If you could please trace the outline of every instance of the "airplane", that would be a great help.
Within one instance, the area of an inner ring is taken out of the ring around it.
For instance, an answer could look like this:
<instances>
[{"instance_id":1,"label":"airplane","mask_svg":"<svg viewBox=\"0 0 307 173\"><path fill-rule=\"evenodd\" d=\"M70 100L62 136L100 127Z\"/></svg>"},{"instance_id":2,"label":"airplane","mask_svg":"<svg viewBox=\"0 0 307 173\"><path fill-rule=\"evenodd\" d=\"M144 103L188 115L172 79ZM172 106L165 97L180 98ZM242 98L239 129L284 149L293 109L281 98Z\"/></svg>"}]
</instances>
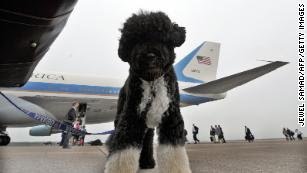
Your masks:
<instances>
[{"instance_id":1,"label":"airplane","mask_svg":"<svg viewBox=\"0 0 307 173\"><path fill-rule=\"evenodd\" d=\"M69 17L73 10L77 0L58 1L50 0L38 1L40 0L28 0L26 1L14 0L8 1L0 1L0 26L1 30L0 35L1 40L0 49L1 54L0 65L0 87L18 87L22 86L27 82L36 66L46 53L59 34L61 33L67 22Z\"/></svg>"},{"instance_id":2,"label":"airplane","mask_svg":"<svg viewBox=\"0 0 307 173\"><path fill-rule=\"evenodd\" d=\"M32 119L13 105L16 105L30 111L50 117L57 120L64 120L66 112L70 108L73 101L79 101L85 115L86 123L89 124L106 123L114 120L116 114L118 94L125 81L116 79L107 78L103 78L96 76L80 76L69 74L42 72L34 71L30 79L24 86L15 88L0 88L2 95L0 95L0 145L6 145L10 143L10 138L6 132L6 127L32 127L30 130L30 135L35 136L48 136L59 131ZM288 62L277 61L232 75L218 79L216 79L220 47L220 43L210 42L204 42L176 64L174 66L179 86L180 94L180 106L183 107L205 103L226 98L226 92L236 87L246 83L272 71L288 63Z\"/></svg>"}]
</instances>

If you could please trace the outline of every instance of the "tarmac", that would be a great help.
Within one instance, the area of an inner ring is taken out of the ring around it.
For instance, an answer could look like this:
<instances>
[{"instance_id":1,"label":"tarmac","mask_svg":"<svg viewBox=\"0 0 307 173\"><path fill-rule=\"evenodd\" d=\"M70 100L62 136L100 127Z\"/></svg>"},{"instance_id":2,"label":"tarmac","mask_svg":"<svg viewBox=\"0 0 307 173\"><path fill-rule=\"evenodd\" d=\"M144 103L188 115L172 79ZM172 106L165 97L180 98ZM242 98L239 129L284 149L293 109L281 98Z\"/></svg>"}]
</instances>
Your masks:
<instances>
[{"instance_id":1,"label":"tarmac","mask_svg":"<svg viewBox=\"0 0 307 173\"><path fill-rule=\"evenodd\" d=\"M191 169L193 173L276 173L307 173L307 139L304 141L296 141L288 142L284 140L259 140L252 143L248 143L244 141L234 141L223 144L212 144L208 143L194 144L187 144L186 146L189 157ZM103 146L83 146L85 147L74 146L70 149L63 149L55 144L46 146L42 144L30 145L12 145L0 147L0 173L69 173L103 173L107 152ZM157 170L146 171L152 173L157 173Z\"/></svg>"}]
</instances>

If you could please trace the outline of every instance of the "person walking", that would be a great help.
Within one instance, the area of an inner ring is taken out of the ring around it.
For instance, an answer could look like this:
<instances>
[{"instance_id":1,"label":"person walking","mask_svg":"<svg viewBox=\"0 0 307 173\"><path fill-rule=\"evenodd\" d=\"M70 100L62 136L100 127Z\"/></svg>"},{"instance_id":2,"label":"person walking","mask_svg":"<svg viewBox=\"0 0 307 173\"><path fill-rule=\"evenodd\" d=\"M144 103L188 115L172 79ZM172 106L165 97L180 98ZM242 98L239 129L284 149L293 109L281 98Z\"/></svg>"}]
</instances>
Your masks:
<instances>
[{"instance_id":1,"label":"person walking","mask_svg":"<svg viewBox=\"0 0 307 173\"><path fill-rule=\"evenodd\" d=\"M216 125L215 126L215 135L216 135L218 140L217 141L219 144L221 139L221 137L220 139L221 133L221 132L220 128Z\"/></svg>"},{"instance_id":2,"label":"person walking","mask_svg":"<svg viewBox=\"0 0 307 173\"><path fill-rule=\"evenodd\" d=\"M73 101L72 106L68 112L66 116L66 120L64 122L66 125L72 128L72 124L75 120L77 116L78 112L79 102L74 102ZM63 137L63 148L70 148L69 145L69 141L71 137L71 131L69 130L67 131L65 131Z\"/></svg>"},{"instance_id":3,"label":"person walking","mask_svg":"<svg viewBox=\"0 0 307 173\"><path fill-rule=\"evenodd\" d=\"M210 135L210 141L214 143L216 143L215 133L215 129L211 124Z\"/></svg>"},{"instance_id":4,"label":"person walking","mask_svg":"<svg viewBox=\"0 0 307 173\"><path fill-rule=\"evenodd\" d=\"M225 140L223 131L220 125L218 125L218 127L220 131L219 140L223 141L222 142L222 143L226 143L226 140Z\"/></svg>"},{"instance_id":5,"label":"person walking","mask_svg":"<svg viewBox=\"0 0 307 173\"><path fill-rule=\"evenodd\" d=\"M289 136L287 132L286 128L283 128L282 132L285 137L286 137L286 141L289 141Z\"/></svg>"},{"instance_id":6,"label":"person walking","mask_svg":"<svg viewBox=\"0 0 307 173\"><path fill-rule=\"evenodd\" d=\"M288 130L286 130L290 140L293 141L291 140L295 140L294 136L295 134L293 131L288 128L286 129Z\"/></svg>"},{"instance_id":7,"label":"person walking","mask_svg":"<svg viewBox=\"0 0 307 173\"><path fill-rule=\"evenodd\" d=\"M247 140L249 142L253 142L254 141L254 137L250 130L246 125L245 128L245 140Z\"/></svg>"},{"instance_id":8,"label":"person walking","mask_svg":"<svg viewBox=\"0 0 307 173\"><path fill-rule=\"evenodd\" d=\"M199 129L194 123L193 125L193 129L192 129L194 144L195 144L200 142L197 137L198 131L199 133Z\"/></svg>"},{"instance_id":9,"label":"person walking","mask_svg":"<svg viewBox=\"0 0 307 173\"><path fill-rule=\"evenodd\" d=\"M295 131L297 134L297 139L299 140L303 140L302 133L302 132L297 129Z\"/></svg>"}]
</instances>

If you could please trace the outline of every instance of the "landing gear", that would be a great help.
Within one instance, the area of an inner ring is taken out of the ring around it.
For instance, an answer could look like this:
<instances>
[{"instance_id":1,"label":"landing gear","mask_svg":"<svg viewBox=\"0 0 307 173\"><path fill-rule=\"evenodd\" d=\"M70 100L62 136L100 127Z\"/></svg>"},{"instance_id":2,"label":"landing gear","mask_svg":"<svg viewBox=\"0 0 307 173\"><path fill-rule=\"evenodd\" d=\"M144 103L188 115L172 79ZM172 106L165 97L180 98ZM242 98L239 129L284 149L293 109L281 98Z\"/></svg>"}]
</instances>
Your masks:
<instances>
[{"instance_id":1,"label":"landing gear","mask_svg":"<svg viewBox=\"0 0 307 173\"><path fill-rule=\"evenodd\" d=\"M0 136L0 146L4 146L9 144L10 142L10 137L6 135L2 135L4 136Z\"/></svg>"},{"instance_id":2,"label":"landing gear","mask_svg":"<svg viewBox=\"0 0 307 173\"><path fill-rule=\"evenodd\" d=\"M6 131L6 127L0 126L0 146L4 146L9 144L10 142L10 138L6 132L4 131Z\"/></svg>"}]
</instances>

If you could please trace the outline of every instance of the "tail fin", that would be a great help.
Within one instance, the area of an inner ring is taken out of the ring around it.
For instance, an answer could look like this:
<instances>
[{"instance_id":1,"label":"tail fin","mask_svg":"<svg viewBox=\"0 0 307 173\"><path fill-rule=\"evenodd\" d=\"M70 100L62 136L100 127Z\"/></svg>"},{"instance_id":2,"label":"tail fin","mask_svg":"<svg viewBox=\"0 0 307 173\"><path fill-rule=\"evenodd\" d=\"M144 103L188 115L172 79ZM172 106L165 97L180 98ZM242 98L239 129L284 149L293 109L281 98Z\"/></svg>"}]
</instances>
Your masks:
<instances>
[{"instance_id":1,"label":"tail fin","mask_svg":"<svg viewBox=\"0 0 307 173\"><path fill-rule=\"evenodd\" d=\"M211 42L204 42L185 57L174 66L178 81L194 83L205 83L216 79L216 75L217 71L219 55L220 44L219 43Z\"/></svg>"}]
</instances>

